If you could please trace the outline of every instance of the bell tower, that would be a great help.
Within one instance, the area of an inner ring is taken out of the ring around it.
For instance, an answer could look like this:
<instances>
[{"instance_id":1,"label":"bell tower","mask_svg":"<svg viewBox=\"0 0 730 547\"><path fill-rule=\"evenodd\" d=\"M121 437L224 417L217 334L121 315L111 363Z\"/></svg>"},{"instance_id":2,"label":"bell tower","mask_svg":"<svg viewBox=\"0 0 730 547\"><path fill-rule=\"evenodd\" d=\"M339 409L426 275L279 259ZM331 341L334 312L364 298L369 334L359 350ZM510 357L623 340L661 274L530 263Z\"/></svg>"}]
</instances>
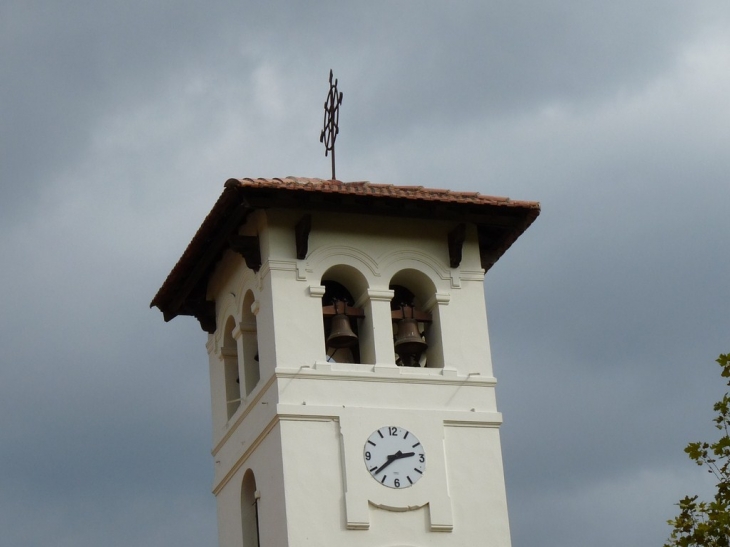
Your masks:
<instances>
[{"instance_id":1,"label":"bell tower","mask_svg":"<svg viewBox=\"0 0 730 547\"><path fill-rule=\"evenodd\" d=\"M168 321L178 315L193 315L208 334L213 431L214 493L217 499L220 547L386 546L510 546L510 539L499 433L502 418L496 406L483 286L485 273L538 216L540 204L446 190L317 179L232 179L152 301Z\"/></svg>"}]
</instances>

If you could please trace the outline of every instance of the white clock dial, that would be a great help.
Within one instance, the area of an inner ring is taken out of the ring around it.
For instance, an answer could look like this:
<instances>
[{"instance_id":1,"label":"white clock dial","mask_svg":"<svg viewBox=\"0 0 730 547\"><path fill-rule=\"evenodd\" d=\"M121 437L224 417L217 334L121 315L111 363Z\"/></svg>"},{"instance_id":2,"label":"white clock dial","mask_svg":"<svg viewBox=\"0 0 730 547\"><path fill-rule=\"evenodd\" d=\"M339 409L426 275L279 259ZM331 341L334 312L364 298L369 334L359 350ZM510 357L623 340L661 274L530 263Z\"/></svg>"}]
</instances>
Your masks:
<instances>
[{"instance_id":1,"label":"white clock dial","mask_svg":"<svg viewBox=\"0 0 730 547\"><path fill-rule=\"evenodd\" d=\"M416 436L404 428L393 426L384 426L371 434L364 445L363 456L367 470L376 481L390 488L408 488L417 482L424 474L426 465L426 458L424 448Z\"/></svg>"}]
</instances>

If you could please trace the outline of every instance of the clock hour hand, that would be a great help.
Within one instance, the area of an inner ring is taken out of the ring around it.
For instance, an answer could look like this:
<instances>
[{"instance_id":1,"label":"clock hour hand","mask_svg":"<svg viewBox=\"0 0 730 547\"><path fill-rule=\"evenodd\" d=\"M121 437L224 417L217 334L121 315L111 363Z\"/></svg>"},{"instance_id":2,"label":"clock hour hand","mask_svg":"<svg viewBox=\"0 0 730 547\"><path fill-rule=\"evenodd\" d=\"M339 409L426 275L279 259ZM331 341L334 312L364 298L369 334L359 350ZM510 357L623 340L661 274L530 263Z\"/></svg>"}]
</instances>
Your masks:
<instances>
[{"instance_id":1,"label":"clock hour hand","mask_svg":"<svg viewBox=\"0 0 730 547\"><path fill-rule=\"evenodd\" d=\"M415 454L414 452L402 453L400 450L394 454L387 456L386 462L375 471L376 475L396 460L408 457L414 456Z\"/></svg>"}]
</instances>

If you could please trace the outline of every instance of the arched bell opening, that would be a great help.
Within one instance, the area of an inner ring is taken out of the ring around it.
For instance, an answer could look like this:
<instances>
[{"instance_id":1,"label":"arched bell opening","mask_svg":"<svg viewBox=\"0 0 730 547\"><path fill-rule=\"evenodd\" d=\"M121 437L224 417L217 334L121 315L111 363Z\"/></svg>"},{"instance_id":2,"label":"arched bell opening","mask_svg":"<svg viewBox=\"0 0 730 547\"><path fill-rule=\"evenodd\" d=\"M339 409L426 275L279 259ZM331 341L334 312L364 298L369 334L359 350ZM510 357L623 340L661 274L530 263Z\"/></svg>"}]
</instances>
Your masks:
<instances>
[{"instance_id":1,"label":"arched bell opening","mask_svg":"<svg viewBox=\"0 0 730 547\"><path fill-rule=\"evenodd\" d=\"M439 324L437 310L426 309L426 305L434 301L435 285L424 273L414 270L402 270L392 278L389 288L395 292L391 302L391 317L393 324L393 340L397 365L412 367L443 367Z\"/></svg>"},{"instance_id":2,"label":"arched bell opening","mask_svg":"<svg viewBox=\"0 0 730 547\"><path fill-rule=\"evenodd\" d=\"M235 321L233 317L229 317L226 322L221 353L224 369L225 392L226 402L226 415L228 420L234 414L241 404L241 390L239 374L238 353L237 343L233 335L235 327Z\"/></svg>"},{"instance_id":3,"label":"arched bell opening","mask_svg":"<svg viewBox=\"0 0 730 547\"><path fill-rule=\"evenodd\" d=\"M323 277L321 282L325 289L322 301L322 306L325 348L328 361L344 363L361 363L363 342L361 334L364 330L363 323L365 316L363 309L355 305L365 292L367 286L362 275L353 268L346 266L335 266L327 271Z\"/></svg>"},{"instance_id":4,"label":"arched bell opening","mask_svg":"<svg viewBox=\"0 0 730 547\"><path fill-rule=\"evenodd\" d=\"M249 468L244 475L241 491L241 513L242 531L243 547L260 547L259 534L259 500L260 496L256 487L256 483L253 471Z\"/></svg>"},{"instance_id":5,"label":"arched bell opening","mask_svg":"<svg viewBox=\"0 0 730 547\"><path fill-rule=\"evenodd\" d=\"M322 301L323 307L324 335L328 361L347 363L360 363L359 338L359 327L356 313L358 309L354 307L354 300L350 292L341 284L335 281L322 281L325 291Z\"/></svg>"},{"instance_id":6,"label":"arched bell opening","mask_svg":"<svg viewBox=\"0 0 730 547\"><path fill-rule=\"evenodd\" d=\"M253 293L249 290L244 297L242 313L242 321L240 326L241 334L243 365L243 374L245 389L245 394L249 395L258 383L261 375L260 371L257 328L256 316L252 309L255 301Z\"/></svg>"}]
</instances>

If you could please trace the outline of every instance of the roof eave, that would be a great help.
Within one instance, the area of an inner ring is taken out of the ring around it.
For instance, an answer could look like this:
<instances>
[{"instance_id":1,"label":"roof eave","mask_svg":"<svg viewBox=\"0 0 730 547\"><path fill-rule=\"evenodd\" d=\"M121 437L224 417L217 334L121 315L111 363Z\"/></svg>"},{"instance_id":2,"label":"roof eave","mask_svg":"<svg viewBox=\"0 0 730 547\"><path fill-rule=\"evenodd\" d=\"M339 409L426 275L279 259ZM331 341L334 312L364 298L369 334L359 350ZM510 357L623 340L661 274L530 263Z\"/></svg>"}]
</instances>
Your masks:
<instances>
[{"instance_id":1,"label":"roof eave","mask_svg":"<svg viewBox=\"0 0 730 547\"><path fill-rule=\"evenodd\" d=\"M167 322L178 315L193 315L209 327L204 329L210 331L210 306L205 301L207 281L228 246L230 238L253 210L272 208L288 208L312 211L335 211L344 213L432 219L474 223L478 228L482 267L487 271L532 223L540 213L539 202L512 201L506 198L489 198L485 196L477 202L436 199L426 199L430 194L417 191L408 196L357 191L362 186L353 186L337 181L323 181L328 185L316 184L247 184L248 179L228 179L223 192L203 222L183 254L151 302L150 307L159 307ZM373 185L377 188L400 189L389 185Z\"/></svg>"}]
</instances>

